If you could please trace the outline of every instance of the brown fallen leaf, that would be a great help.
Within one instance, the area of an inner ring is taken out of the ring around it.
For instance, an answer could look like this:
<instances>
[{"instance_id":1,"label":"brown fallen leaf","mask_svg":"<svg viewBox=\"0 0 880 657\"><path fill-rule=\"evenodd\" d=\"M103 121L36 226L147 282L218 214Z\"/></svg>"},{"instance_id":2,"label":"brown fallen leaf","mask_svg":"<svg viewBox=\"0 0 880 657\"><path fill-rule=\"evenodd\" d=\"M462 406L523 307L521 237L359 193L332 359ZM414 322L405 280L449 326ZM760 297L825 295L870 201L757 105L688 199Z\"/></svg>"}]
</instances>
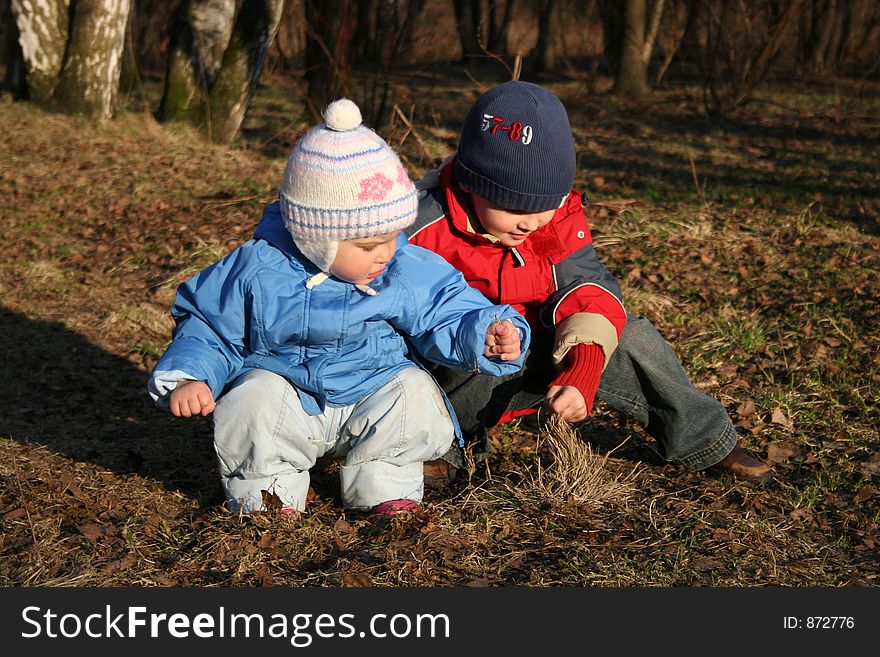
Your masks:
<instances>
[{"instance_id":1,"label":"brown fallen leaf","mask_svg":"<svg viewBox=\"0 0 880 657\"><path fill-rule=\"evenodd\" d=\"M372 581L369 575L364 572L346 572L341 575L341 580L344 587L372 587Z\"/></svg>"},{"instance_id":2,"label":"brown fallen leaf","mask_svg":"<svg viewBox=\"0 0 880 657\"><path fill-rule=\"evenodd\" d=\"M861 503L871 498L878 493L878 489L871 486L863 486L856 494L853 499L854 503Z\"/></svg>"},{"instance_id":3,"label":"brown fallen leaf","mask_svg":"<svg viewBox=\"0 0 880 657\"><path fill-rule=\"evenodd\" d=\"M789 429L793 427L793 423L784 413L781 408L777 407L772 411L771 418L771 423L783 426Z\"/></svg>"},{"instance_id":4,"label":"brown fallen leaf","mask_svg":"<svg viewBox=\"0 0 880 657\"><path fill-rule=\"evenodd\" d=\"M341 534L346 534L357 533L357 530L349 523L343 518L339 518L334 524L334 530Z\"/></svg>"},{"instance_id":5,"label":"brown fallen leaf","mask_svg":"<svg viewBox=\"0 0 880 657\"><path fill-rule=\"evenodd\" d=\"M273 578L269 569L268 565L263 565L260 570L257 576L257 582L260 587L273 587Z\"/></svg>"},{"instance_id":6,"label":"brown fallen leaf","mask_svg":"<svg viewBox=\"0 0 880 657\"><path fill-rule=\"evenodd\" d=\"M747 400L740 404L737 410L738 415L744 418L753 416L757 411L755 403L751 400Z\"/></svg>"},{"instance_id":7,"label":"brown fallen leaf","mask_svg":"<svg viewBox=\"0 0 880 657\"><path fill-rule=\"evenodd\" d=\"M277 539L267 532L267 533L262 534L257 544L258 548L269 550L275 547Z\"/></svg>"},{"instance_id":8,"label":"brown fallen leaf","mask_svg":"<svg viewBox=\"0 0 880 657\"><path fill-rule=\"evenodd\" d=\"M97 523L89 522L77 526L76 529L86 538L92 541L98 541L105 533L105 528Z\"/></svg>"},{"instance_id":9,"label":"brown fallen leaf","mask_svg":"<svg viewBox=\"0 0 880 657\"><path fill-rule=\"evenodd\" d=\"M809 508L803 507L794 510L789 514L791 518L796 519L800 519L806 522L812 522L813 518L813 513Z\"/></svg>"},{"instance_id":10,"label":"brown fallen leaf","mask_svg":"<svg viewBox=\"0 0 880 657\"><path fill-rule=\"evenodd\" d=\"M5 521L9 520L13 520L23 518L27 516L27 511L24 507L20 507L4 514L2 518Z\"/></svg>"},{"instance_id":11,"label":"brown fallen leaf","mask_svg":"<svg viewBox=\"0 0 880 657\"><path fill-rule=\"evenodd\" d=\"M783 463L796 454L796 450L790 447L785 446L783 445L773 444L768 447L767 454L767 461L771 463Z\"/></svg>"}]
</instances>

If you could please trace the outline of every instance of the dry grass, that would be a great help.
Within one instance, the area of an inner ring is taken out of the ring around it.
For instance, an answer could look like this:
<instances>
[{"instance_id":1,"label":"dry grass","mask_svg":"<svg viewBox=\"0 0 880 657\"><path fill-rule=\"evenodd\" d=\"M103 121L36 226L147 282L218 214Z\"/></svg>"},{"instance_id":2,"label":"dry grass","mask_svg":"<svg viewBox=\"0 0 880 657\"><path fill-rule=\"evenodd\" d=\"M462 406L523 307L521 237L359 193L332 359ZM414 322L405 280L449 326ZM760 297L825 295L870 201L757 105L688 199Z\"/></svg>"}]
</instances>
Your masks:
<instances>
[{"instance_id":1,"label":"dry grass","mask_svg":"<svg viewBox=\"0 0 880 657\"><path fill-rule=\"evenodd\" d=\"M575 429L558 415L554 414L543 424L536 447L538 451L542 445L549 451L549 464L545 464L539 457L535 468L527 473L526 481L511 489L513 494L521 498L538 498L555 505L571 504L596 507L609 502L624 503L632 497L637 467L625 474L610 472L607 466L612 451L600 457L594 453L592 447L581 439Z\"/></svg>"}]
</instances>

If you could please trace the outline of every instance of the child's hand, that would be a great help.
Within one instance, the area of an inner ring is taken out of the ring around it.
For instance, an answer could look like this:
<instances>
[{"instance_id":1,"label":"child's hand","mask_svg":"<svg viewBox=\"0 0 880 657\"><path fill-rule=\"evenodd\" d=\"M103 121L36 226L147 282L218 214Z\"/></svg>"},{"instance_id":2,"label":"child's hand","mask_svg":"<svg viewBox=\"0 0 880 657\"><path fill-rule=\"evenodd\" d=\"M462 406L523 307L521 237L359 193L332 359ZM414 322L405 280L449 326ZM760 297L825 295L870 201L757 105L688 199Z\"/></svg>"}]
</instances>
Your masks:
<instances>
[{"instance_id":1,"label":"child's hand","mask_svg":"<svg viewBox=\"0 0 880 657\"><path fill-rule=\"evenodd\" d=\"M205 416L212 412L215 408L215 401L208 385L202 381L183 380L179 382L170 395L169 407L173 415L178 417Z\"/></svg>"},{"instance_id":2,"label":"child's hand","mask_svg":"<svg viewBox=\"0 0 880 657\"><path fill-rule=\"evenodd\" d=\"M588 415L588 411L584 397L578 389L573 386L551 386L545 398L545 406L549 412L559 415L568 422L576 422L585 419Z\"/></svg>"},{"instance_id":3,"label":"child's hand","mask_svg":"<svg viewBox=\"0 0 880 657\"><path fill-rule=\"evenodd\" d=\"M485 353L487 357L497 357L503 361L515 360L521 356L521 346L519 332L513 323L509 320L499 321L492 322L487 331L485 346L486 348Z\"/></svg>"}]
</instances>

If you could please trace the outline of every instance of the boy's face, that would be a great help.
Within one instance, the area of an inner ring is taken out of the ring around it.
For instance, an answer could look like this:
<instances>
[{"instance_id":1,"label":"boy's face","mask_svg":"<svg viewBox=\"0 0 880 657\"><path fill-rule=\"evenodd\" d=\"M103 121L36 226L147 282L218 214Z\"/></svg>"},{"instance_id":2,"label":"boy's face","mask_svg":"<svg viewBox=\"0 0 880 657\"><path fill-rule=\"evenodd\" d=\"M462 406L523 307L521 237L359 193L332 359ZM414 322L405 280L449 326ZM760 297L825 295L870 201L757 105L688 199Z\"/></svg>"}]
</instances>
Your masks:
<instances>
[{"instance_id":1,"label":"boy's face","mask_svg":"<svg viewBox=\"0 0 880 657\"><path fill-rule=\"evenodd\" d=\"M505 209L472 192L471 193L472 202L479 222L485 232L497 238L502 245L509 247L514 247L521 244L536 230L550 222L556 211L555 209L539 212L526 212Z\"/></svg>"},{"instance_id":2,"label":"boy's face","mask_svg":"<svg viewBox=\"0 0 880 657\"><path fill-rule=\"evenodd\" d=\"M396 241L401 231L369 237L352 239L340 241L336 256L330 268L331 273L341 279L357 285L367 285L374 279L379 276L396 252Z\"/></svg>"}]
</instances>

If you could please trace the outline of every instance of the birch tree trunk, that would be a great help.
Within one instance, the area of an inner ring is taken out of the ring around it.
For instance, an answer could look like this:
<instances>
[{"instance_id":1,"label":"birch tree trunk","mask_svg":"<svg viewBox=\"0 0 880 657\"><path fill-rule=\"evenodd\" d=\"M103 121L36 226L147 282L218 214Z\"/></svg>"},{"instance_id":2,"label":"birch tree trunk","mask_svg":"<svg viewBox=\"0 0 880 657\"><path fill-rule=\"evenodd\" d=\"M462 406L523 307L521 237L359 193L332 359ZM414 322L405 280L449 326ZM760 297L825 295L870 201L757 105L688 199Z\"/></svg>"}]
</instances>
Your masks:
<instances>
[{"instance_id":1,"label":"birch tree trunk","mask_svg":"<svg viewBox=\"0 0 880 657\"><path fill-rule=\"evenodd\" d=\"M71 114L85 114L101 120L111 118L116 106L123 47L131 0L78 0L73 4L66 0L13 0L11 5L18 29L27 78L27 85L31 100L41 105L52 106Z\"/></svg>"},{"instance_id":2,"label":"birch tree trunk","mask_svg":"<svg viewBox=\"0 0 880 657\"><path fill-rule=\"evenodd\" d=\"M110 118L116 109L116 105L125 33L130 7L130 0L77 0L67 51L58 84L53 97L53 104L69 113L82 113L102 120Z\"/></svg>"},{"instance_id":3,"label":"birch tree trunk","mask_svg":"<svg viewBox=\"0 0 880 657\"><path fill-rule=\"evenodd\" d=\"M207 117L206 107L209 90L214 83L221 65L223 54L231 39L235 16L235 0L188 0L180 7L168 58L165 82L158 118L163 121L191 120L195 123L204 123Z\"/></svg>"},{"instance_id":4,"label":"birch tree trunk","mask_svg":"<svg viewBox=\"0 0 880 657\"><path fill-rule=\"evenodd\" d=\"M210 91L209 138L222 143L230 143L238 134L262 69L268 49L276 34L285 0L245 0L238 14L230 41L222 60L222 64L215 83Z\"/></svg>"},{"instance_id":5,"label":"birch tree trunk","mask_svg":"<svg viewBox=\"0 0 880 657\"><path fill-rule=\"evenodd\" d=\"M68 37L68 20L69 0L11 0L11 7L19 33L19 40L24 61L29 96L36 104L45 105L52 98L61 70Z\"/></svg>"}]
</instances>

